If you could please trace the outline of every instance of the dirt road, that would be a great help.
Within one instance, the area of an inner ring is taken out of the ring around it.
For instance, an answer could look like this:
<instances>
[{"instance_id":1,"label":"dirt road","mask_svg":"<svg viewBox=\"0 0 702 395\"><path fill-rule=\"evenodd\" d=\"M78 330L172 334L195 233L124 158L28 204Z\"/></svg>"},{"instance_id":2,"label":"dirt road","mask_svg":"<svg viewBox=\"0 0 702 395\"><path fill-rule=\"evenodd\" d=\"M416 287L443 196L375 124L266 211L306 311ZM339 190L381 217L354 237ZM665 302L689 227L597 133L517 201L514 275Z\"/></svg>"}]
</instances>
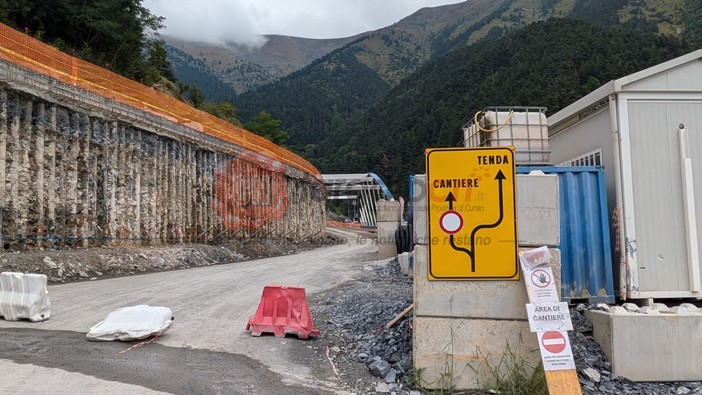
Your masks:
<instances>
[{"instance_id":1,"label":"dirt road","mask_svg":"<svg viewBox=\"0 0 702 395\"><path fill-rule=\"evenodd\" d=\"M305 287L308 295L333 288L353 278L364 261L373 260L377 249L368 239L359 244L357 234L345 233L348 242L288 256L191 269L87 282L48 286L53 312L50 319L42 323L0 321L0 393L59 393L63 394L102 393L149 393L306 394L343 393L329 365L323 360L313 363L295 355L293 343L304 342L295 337L277 338L272 336L252 337L245 329L246 322L255 312L264 284L279 284ZM131 345L119 342L87 342L85 333L114 309L142 304L170 307L175 315L174 327L155 342L121 354L116 354ZM320 347L312 339L307 348Z\"/></svg>"}]
</instances>

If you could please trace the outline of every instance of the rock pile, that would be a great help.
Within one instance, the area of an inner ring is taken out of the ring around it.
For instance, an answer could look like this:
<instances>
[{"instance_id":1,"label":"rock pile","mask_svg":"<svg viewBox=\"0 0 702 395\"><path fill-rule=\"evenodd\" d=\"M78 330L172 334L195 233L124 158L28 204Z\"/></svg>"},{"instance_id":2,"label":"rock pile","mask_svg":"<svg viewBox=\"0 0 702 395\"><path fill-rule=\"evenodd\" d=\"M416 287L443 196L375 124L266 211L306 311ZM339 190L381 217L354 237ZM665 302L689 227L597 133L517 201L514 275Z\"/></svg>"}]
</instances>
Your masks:
<instances>
[{"instance_id":1,"label":"rock pile","mask_svg":"<svg viewBox=\"0 0 702 395\"><path fill-rule=\"evenodd\" d=\"M411 312L391 327L385 328L388 323L411 304L413 299L411 280L401 276L398 261L394 259L369 263L364 268L365 274L360 281L349 283L321 295L316 295L310 304L312 313L322 334L321 340L340 351L333 355L332 361L340 371L340 376L347 386L357 393L409 393L407 382L411 375L412 354L411 341ZM352 372L360 366L376 378L366 377L366 381Z\"/></svg>"},{"instance_id":2,"label":"rock pile","mask_svg":"<svg viewBox=\"0 0 702 395\"><path fill-rule=\"evenodd\" d=\"M71 250L51 250L7 253L0 256L0 271L5 271L46 274L50 283L62 283L138 274L150 272L172 270L239 261L246 259L244 255L222 247L203 245L179 245L181 246L145 248L98 248Z\"/></svg>"},{"instance_id":3,"label":"rock pile","mask_svg":"<svg viewBox=\"0 0 702 395\"><path fill-rule=\"evenodd\" d=\"M412 303L412 281L400 275L398 260L374 262L365 266L367 273L360 280L315 297L311 304L311 310L316 320L323 319L315 325L322 331L321 340L335 350L330 359L337 369L342 380L352 392L364 394L377 393L388 393L402 395L417 395L421 393L413 386L412 361L412 322L410 313L394 326L386 330L385 325ZM570 332L570 338L582 391L584 395L607 394L702 395L702 382L653 382L643 383L630 381L611 372L611 365L600 347L592 338L592 325L582 313L587 309L600 308L595 305L577 305L570 310L575 331ZM360 366L372 375L364 381L353 375L351 371Z\"/></svg>"},{"instance_id":4,"label":"rock pile","mask_svg":"<svg viewBox=\"0 0 702 395\"><path fill-rule=\"evenodd\" d=\"M46 274L50 283L61 283L92 280L161 271L173 270L236 262L251 259L292 254L299 251L313 248L323 244L335 244L341 241L333 235L327 235L316 243L290 241L286 239L251 239L226 241L219 245L191 244L180 244L171 246L110 248L102 247L83 249L49 249L18 252L8 252L0 255L0 272L13 272Z\"/></svg>"}]
</instances>

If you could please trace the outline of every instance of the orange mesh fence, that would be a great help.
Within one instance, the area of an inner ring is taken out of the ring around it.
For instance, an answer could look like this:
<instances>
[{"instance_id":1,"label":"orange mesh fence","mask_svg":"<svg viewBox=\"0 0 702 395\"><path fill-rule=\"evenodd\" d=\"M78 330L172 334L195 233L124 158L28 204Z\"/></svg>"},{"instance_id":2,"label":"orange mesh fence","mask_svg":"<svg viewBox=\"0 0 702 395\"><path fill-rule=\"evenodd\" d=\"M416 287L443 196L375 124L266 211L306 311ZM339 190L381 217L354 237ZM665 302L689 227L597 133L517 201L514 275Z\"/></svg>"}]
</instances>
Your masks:
<instances>
[{"instance_id":1,"label":"orange mesh fence","mask_svg":"<svg viewBox=\"0 0 702 395\"><path fill-rule=\"evenodd\" d=\"M71 56L0 23L0 58L42 74L95 93L99 95L156 115L199 131L219 139L262 154L273 160L281 162L303 171L316 178L321 180L320 172L312 164L295 154L263 138L202 111L196 109L181 101L142 84L120 76L110 71Z\"/></svg>"},{"instance_id":2,"label":"orange mesh fence","mask_svg":"<svg viewBox=\"0 0 702 395\"><path fill-rule=\"evenodd\" d=\"M361 224L358 222L350 222L348 223L344 222L327 220L326 225L327 227L341 228L359 230L361 229Z\"/></svg>"}]
</instances>

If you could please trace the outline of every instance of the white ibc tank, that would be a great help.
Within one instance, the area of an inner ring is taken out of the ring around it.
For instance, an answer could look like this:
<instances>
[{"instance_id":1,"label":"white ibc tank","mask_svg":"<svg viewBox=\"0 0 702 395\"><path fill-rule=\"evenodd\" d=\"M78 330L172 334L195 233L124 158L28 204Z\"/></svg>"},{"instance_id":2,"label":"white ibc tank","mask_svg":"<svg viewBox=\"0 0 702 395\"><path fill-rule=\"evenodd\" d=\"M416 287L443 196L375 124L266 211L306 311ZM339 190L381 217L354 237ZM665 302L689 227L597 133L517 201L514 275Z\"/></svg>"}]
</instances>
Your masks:
<instances>
[{"instance_id":1,"label":"white ibc tank","mask_svg":"<svg viewBox=\"0 0 702 395\"><path fill-rule=\"evenodd\" d=\"M515 146L515 159L517 164L549 164L548 126L544 108L538 107L491 107L479 112L472 120L463 127L464 137L464 146L469 147L492 147Z\"/></svg>"}]
</instances>

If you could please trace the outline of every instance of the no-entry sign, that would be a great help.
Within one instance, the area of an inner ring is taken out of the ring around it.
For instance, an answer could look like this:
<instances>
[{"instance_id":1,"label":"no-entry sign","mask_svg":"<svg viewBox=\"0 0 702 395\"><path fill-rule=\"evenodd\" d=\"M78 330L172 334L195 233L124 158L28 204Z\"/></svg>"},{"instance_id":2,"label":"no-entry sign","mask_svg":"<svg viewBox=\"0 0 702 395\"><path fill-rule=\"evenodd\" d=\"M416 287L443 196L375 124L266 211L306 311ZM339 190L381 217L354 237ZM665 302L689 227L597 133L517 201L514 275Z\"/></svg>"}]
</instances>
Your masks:
<instances>
[{"instance_id":1,"label":"no-entry sign","mask_svg":"<svg viewBox=\"0 0 702 395\"><path fill-rule=\"evenodd\" d=\"M565 337L558 331L548 331L543 334L541 339L541 343L544 349L550 353L554 354L558 354L564 351L566 347L567 343Z\"/></svg>"},{"instance_id":2,"label":"no-entry sign","mask_svg":"<svg viewBox=\"0 0 702 395\"><path fill-rule=\"evenodd\" d=\"M567 331L547 331L545 332L537 332L541 353L542 360L545 370L564 370L575 369L575 366Z\"/></svg>"}]
</instances>

